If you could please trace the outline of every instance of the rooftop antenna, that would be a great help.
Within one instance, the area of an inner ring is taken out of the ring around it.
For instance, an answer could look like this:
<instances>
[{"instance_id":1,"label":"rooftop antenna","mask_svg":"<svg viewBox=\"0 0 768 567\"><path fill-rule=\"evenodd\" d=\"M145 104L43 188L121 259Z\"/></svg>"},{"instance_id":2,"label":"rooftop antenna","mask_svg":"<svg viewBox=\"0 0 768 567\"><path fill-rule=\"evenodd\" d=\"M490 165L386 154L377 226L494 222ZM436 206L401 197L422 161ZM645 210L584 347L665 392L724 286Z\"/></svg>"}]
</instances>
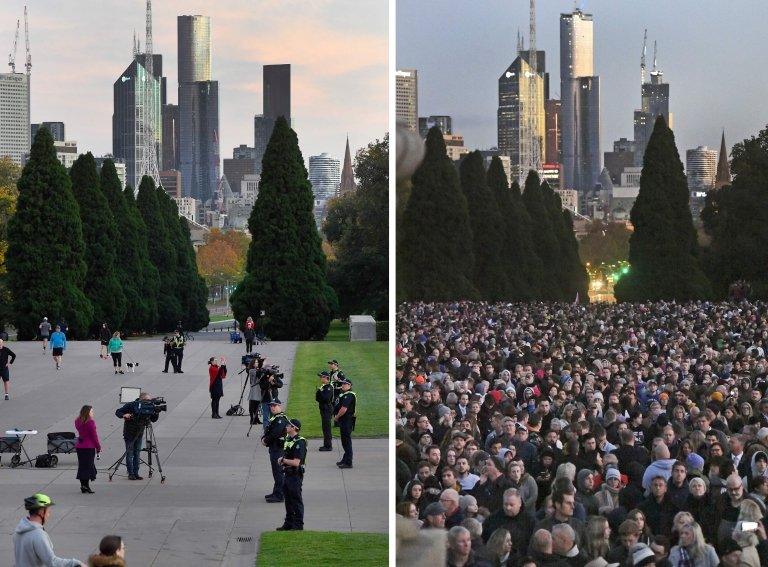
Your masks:
<instances>
[{"instance_id":1,"label":"rooftop antenna","mask_svg":"<svg viewBox=\"0 0 768 567\"><path fill-rule=\"evenodd\" d=\"M518 27L517 34L517 50L518 54L522 52L523 50L523 40L521 36L519 28Z\"/></svg>"},{"instance_id":2,"label":"rooftop antenna","mask_svg":"<svg viewBox=\"0 0 768 567\"><path fill-rule=\"evenodd\" d=\"M644 31L643 48L642 46L641 62L640 66L641 70L641 85L645 84L646 60L646 55L647 33L647 27Z\"/></svg>"},{"instance_id":3,"label":"rooftop antenna","mask_svg":"<svg viewBox=\"0 0 768 567\"><path fill-rule=\"evenodd\" d=\"M146 28L145 49L143 65L146 71L146 79L143 86L143 108L142 116L143 122L142 135L142 149L143 157L139 170L138 181L145 175L152 178L156 185L160 184L159 172L154 130L155 108L154 86L155 80L153 69L152 11L151 0L146 0Z\"/></svg>"},{"instance_id":4,"label":"rooftop antenna","mask_svg":"<svg viewBox=\"0 0 768 567\"><path fill-rule=\"evenodd\" d=\"M528 150L529 158L526 164L526 171L520 173L527 176L529 170L539 171L541 155L539 144L538 132L539 120L538 110L539 106L538 101L538 69L536 39L536 4L535 0L530 0L529 43L529 63L531 76L528 84L529 90L529 96L528 123L529 129L527 142L529 146ZM524 183L524 179L521 179L521 187Z\"/></svg>"},{"instance_id":5,"label":"rooftop antenna","mask_svg":"<svg viewBox=\"0 0 768 567\"><path fill-rule=\"evenodd\" d=\"M19 34L20 24L20 20L17 19L17 24L16 28L15 35L12 52L9 55L9 65L13 74L16 72L15 65L15 61L17 50L17 46Z\"/></svg>"},{"instance_id":6,"label":"rooftop antenna","mask_svg":"<svg viewBox=\"0 0 768 567\"><path fill-rule=\"evenodd\" d=\"M31 74L32 62L29 41L29 36L28 19L27 8L26 5L24 9L25 31L26 53L26 61L25 65L26 71L28 78Z\"/></svg>"}]
</instances>

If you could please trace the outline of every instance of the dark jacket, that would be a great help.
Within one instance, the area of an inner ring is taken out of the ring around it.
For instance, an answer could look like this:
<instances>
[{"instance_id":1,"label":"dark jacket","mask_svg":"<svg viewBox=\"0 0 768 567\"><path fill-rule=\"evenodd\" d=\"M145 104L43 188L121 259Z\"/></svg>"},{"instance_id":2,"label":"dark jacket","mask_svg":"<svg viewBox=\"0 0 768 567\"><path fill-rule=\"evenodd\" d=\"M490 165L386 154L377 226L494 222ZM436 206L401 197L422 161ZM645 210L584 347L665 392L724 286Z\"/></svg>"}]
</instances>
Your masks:
<instances>
[{"instance_id":1,"label":"dark jacket","mask_svg":"<svg viewBox=\"0 0 768 567\"><path fill-rule=\"evenodd\" d=\"M531 513L526 510L524 505L521 505L521 509L517 515L513 517L507 516L502 508L490 516L483 522L483 528L482 537L484 542L487 542L495 530L499 528L503 528L510 532L512 540L512 550L510 555L510 559L521 558L527 548L534 529L535 521ZM514 560L509 562L514 565Z\"/></svg>"},{"instance_id":2,"label":"dark jacket","mask_svg":"<svg viewBox=\"0 0 768 567\"><path fill-rule=\"evenodd\" d=\"M138 416L134 413L138 399L137 401L131 402L125 404L115 412L116 417L121 418L127 414L132 414L132 418L124 420L123 434L124 440L132 440L137 438L144 434L145 427L151 422L155 422L159 419L159 414L154 414L150 416Z\"/></svg>"},{"instance_id":3,"label":"dark jacket","mask_svg":"<svg viewBox=\"0 0 768 567\"><path fill-rule=\"evenodd\" d=\"M716 532L715 509L709 493L700 498L695 497L689 493L680 510L690 512L694 519L701 527L707 542L715 541Z\"/></svg>"},{"instance_id":4,"label":"dark jacket","mask_svg":"<svg viewBox=\"0 0 768 567\"><path fill-rule=\"evenodd\" d=\"M266 372L262 372L259 383L262 393L262 403L268 403L275 399L279 399L278 390L283 386L283 382L273 374ZM270 381L270 377L274 377L274 381Z\"/></svg>"},{"instance_id":5,"label":"dark jacket","mask_svg":"<svg viewBox=\"0 0 768 567\"><path fill-rule=\"evenodd\" d=\"M10 363L12 365L15 360L16 356L14 352L6 346L3 346L0 350L0 368L5 368L6 365Z\"/></svg>"},{"instance_id":6,"label":"dark jacket","mask_svg":"<svg viewBox=\"0 0 768 567\"><path fill-rule=\"evenodd\" d=\"M125 567L126 563L123 559L116 556L106 556L102 554L95 555L91 555L88 560L88 567Z\"/></svg>"},{"instance_id":7,"label":"dark jacket","mask_svg":"<svg viewBox=\"0 0 768 567\"><path fill-rule=\"evenodd\" d=\"M654 535L661 535L670 536L674 517L679 510L672 502L668 494L665 495L661 502L657 502L653 495L648 496L638 507L645 515L649 528Z\"/></svg>"},{"instance_id":8,"label":"dark jacket","mask_svg":"<svg viewBox=\"0 0 768 567\"><path fill-rule=\"evenodd\" d=\"M621 473L626 474L628 473L628 465L631 463L636 462L644 467L649 464L650 460L648 452L644 447L636 445L622 445L612 453L617 457L619 469Z\"/></svg>"},{"instance_id":9,"label":"dark jacket","mask_svg":"<svg viewBox=\"0 0 768 567\"><path fill-rule=\"evenodd\" d=\"M100 341L104 342L108 342L110 339L112 335L109 328L107 327L102 326L100 329L99 333L99 337Z\"/></svg>"},{"instance_id":10,"label":"dark jacket","mask_svg":"<svg viewBox=\"0 0 768 567\"><path fill-rule=\"evenodd\" d=\"M284 413L280 413L271 417L268 423L263 436L262 437L267 447L274 449L282 449L288 420Z\"/></svg>"},{"instance_id":11,"label":"dark jacket","mask_svg":"<svg viewBox=\"0 0 768 567\"><path fill-rule=\"evenodd\" d=\"M487 478L484 483L479 481L471 491L477 500L478 506L487 508L492 513L496 512L501 509L503 496L504 491L512 486L511 481L502 474L494 482Z\"/></svg>"},{"instance_id":12,"label":"dark jacket","mask_svg":"<svg viewBox=\"0 0 768 567\"><path fill-rule=\"evenodd\" d=\"M333 391L333 387L328 383L320 386L317 390L315 396L316 401L321 409L332 409L332 404L334 392Z\"/></svg>"}]
</instances>

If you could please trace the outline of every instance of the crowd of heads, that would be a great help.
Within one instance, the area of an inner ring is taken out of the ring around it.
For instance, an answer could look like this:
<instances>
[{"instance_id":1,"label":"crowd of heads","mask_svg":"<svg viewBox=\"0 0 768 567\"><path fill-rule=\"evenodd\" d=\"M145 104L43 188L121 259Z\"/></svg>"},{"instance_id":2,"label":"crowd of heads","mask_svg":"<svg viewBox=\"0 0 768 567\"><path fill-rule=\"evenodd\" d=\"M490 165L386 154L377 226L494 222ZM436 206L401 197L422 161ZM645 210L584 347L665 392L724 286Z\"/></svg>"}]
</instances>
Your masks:
<instances>
[{"instance_id":1,"label":"crowd of heads","mask_svg":"<svg viewBox=\"0 0 768 567\"><path fill-rule=\"evenodd\" d=\"M447 530L449 564L465 564L468 559L506 565L540 565L566 557L570 565L620 565L685 564L768 564L763 520L768 492L768 303L663 302L640 304L522 304L459 302L455 303L404 303L398 308L396 389L398 513L425 528Z\"/></svg>"}]
</instances>

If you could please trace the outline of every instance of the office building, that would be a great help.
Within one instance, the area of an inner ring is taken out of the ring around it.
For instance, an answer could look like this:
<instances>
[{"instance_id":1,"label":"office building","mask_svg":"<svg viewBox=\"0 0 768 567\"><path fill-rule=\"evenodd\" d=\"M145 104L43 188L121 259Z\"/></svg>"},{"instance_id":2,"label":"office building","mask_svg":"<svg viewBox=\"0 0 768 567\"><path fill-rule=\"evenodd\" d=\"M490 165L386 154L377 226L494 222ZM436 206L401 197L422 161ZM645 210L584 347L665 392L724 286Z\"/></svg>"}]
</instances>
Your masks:
<instances>
[{"instance_id":1,"label":"office building","mask_svg":"<svg viewBox=\"0 0 768 567\"><path fill-rule=\"evenodd\" d=\"M728 158L728 154L723 131L721 142L721 146L718 161L715 183L714 185L715 189L719 189L724 186L731 184L731 175Z\"/></svg>"},{"instance_id":2,"label":"office building","mask_svg":"<svg viewBox=\"0 0 768 567\"><path fill-rule=\"evenodd\" d=\"M339 160L332 157L328 153L323 153L319 155L309 157L309 179L315 199L326 200L335 196L338 190L341 178Z\"/></svg>"},{"instance_id":3,"label":"office building","mask_svg":"<svg viewBox=\"0 0 768 567\"><path fill-rule=\"evenodd\" d=\"M562 178L561 171L562 173L562 168L561 164L548 164L543 164L540 173L540 177L542 181L546 181L550 188L554 190L561 189Z\"/></svg>"},{"instance_id":4,"label":"office building","mask_svg":"<svg viewBox=\"0 0 768 567\"><path fill-rule=\"evenodd\" d=\"M654 70L650 75L650 82L641 85L641 109L634 112L635 161L634 165L639 167L643 165L644 154L658 116L663 116L668 126L672 128L672 116L669 111L669 84L663 82L663 72Z\"/></svg>"},{"instance_id":5,"label":"office building","mask_svg":"<svg viewBox=\"0 0 768 567\"><path fill-rule=\"evenodd\" d=\"M613 142L613 152L604 152L604 164L609 173L612 184L619 184L621 175L625 168L635 166L635 142L626 138L621 138Z\"/></svg>"},{"instance_id":6,"label":"office building","mask_svg":"<svg viewBox=\"0 0 768 567\"><path fill-rule=\"evenodd\" d=\"M509 156L503 155L496 149L491 149L489 150L479 150L484 160L486 170L488 170L494 157L498 157L502 164L506 179L508 184L511 184L512 180L511 173L511 160Z\"/></svg>"},{"instance_id":7,"label":"office building","mask_svg":"<svg viewBox=\"0 0 768 567\"><path fill-rule=\"evenodd\" d=\"M570 189L560 189L554 188L555 192L561 197L562 208L570 211L575 214L578 213L579 206L578 208L579 195L577 191Z\"/></svg>"},{"instance_id":8,"label":"office building","mask_svg":"<svg viewBox=\"0 0 768 567\"><path fill-rule=\"evenodd\" d=\"M159 172L161 185L168 195L175 198L182 198L181 191L181 172L174 169L161 171Z\"/></svg>"},{"instance_id":9,"label":"office building","mask_svg":"<svg viewBox=\"0 0 768 567\"><path fill-rule=\"evenodd\" d=\"M291 127L292 123L291 114L291 64L263 65L263 113L254 117L254 158L256 162L256 173L261 174L262 160L276 121L278 117L283 116Z\"/></svg>"},{"instance_id":10,"label":"office building","mask_svg":"<svg viewBox=\"0 0 768 567\"><path fill-rule=\"evenodd\" d=\"M140 181L137 177L142 168L144 153L143 108L151 104L154 108L152 130L155 149L159 158L162 154L163 127L162 120L163 83L162 72L162 55L157 54L153 55L153 75L149 101L145 101L145 83L148 79L148 74L145 66L146 58L144 54L138 54L113 84L112 154L126 164L126 183L137 189Z\"/></svg>"},{"instance_id":11,"label":"office building","mask_svg":"<svg viewBox=\"0 0 768 567\"><path fill-rule=\"evenodd\" d=\"M459 161L464 155L470 153L469 149L465 147L463 136L455 134L448 135L444 133L443 137L446 148L447 156L453 161Z\"/></svg>"},{"instance_id":12,"label":"office building","mask_svg":"<svg viewBox=\"0 0 768 567\"><path fill-rule=\"evenodd\" d=\"M347 136L344 161L342 169L338 195L344 195L349 193L353 193L357 190L357 186L355 182L348 137Z\"/></svg>"},{"instance_id":13,"label":"office building","mask_svg":"<svg viewBox=\"0 0 768 567\"><path fill-rule=\"evenodd\" d=\"M445 115L432 115L427 117L419 117L419 133L422 138L425 138L430 128L437 126L443 134L452 134L452 120L451 116Z\"/></svg>"},{"instance_id":14,"label":"office building","mask_svg":"<svg viewBox=\"0 0 768 567\"><path fill-rule=\"evenodd\" d=\"M252 204L254 204L258 198L260 175L256 174L247 174L243 176L240 185L240 194L243 199L248 201Z\"/></svg>"},{"instance_id":15,"label":"office building","mask_svg":"<svg viewBox=\"0 0 768 567\"><path fill-rule=\"evenodd\" d=\"M546 159L545 163L552 164L561 164L561 142L562 138L560 124L561 101L557 99L547 99L544 104L545 120L545 132L544 155Z\"/></svg>"},{"instance_id":16,"label":"office building","mask_svg":"<svg viewBox=\"0 0 768 567\"><path fill-rule=\"evenodd\" d=\"M693 192L705 192L710 190L714 187L716 178L718 156L717 151L710 149L705 146L700 146L694 149L690 149L686 151L686 171L688 186L689 190Z\"/></svg>"},{"instance_id":17,"label":"office building","mask_svg":"<svg viewBox=\"0 0 768 567\"><path fill-rule=\"evenodd\" d=\"M8 156L17 164L21 165L24 157L30 150L31 146L30 110L29 101L29 76L21 73L0 73L0 157Z\"/></svg>"},{"instance_id":18,"label":"office building","mask_svg":"<svg viewBox=\"0 0 768 567\"><path fill-rule=\"evenodd\" d=\"M175 197L173 198L177 205L179 215L186 218L191 221L195 222L197 215L197 202L195 199L188 197Z\"/></svg>"},{"instance_id":19,"label":"office building","mask_svg":"<svg viewBox=\"0 0 768 567\"><path fill-rule=\"evenodd\" d=\"M78 155L77 141L54 141L54 147L57 158L65 168L69 169L77 159Z\"/></svg>"},{"instance_id":20,"label":"office building","mask_svg":"<svg viewBox=\"0 0 768 567\"><path fill-rule=\"evenodd\" d=\"M396 72L396 117L397 121L403 123L409 129L415 132L418 132L418 74L416 69L398 69Z\"/></svg>"},{"instance_id":21,"label":"office building","mask_svg":"<svg viewBox=\"0 0 768 567\"><path fill-rule=\"evenodd\" d=\"M210 17L197 15L183 15L177 17L178 35L178 70L179 168L181 175L183 196L194 198L203 203L209 201L217 187L220 176L219 129L219 103L218 82L212 80Z\"/></svg>"},{"instance_id":22,"label":"office building","mask_svg":"<svg viewBox=\"0 0 768 567\"><path fill-rule=\"evenodd\" d=\"M242 159L255 159L255 148L242 144L237 147L233 149L233 159L239 160Z\"/></svg>"},{"instance_id":23,"label":"office building","mask_svg":"<svg viewBox=\"0 0 768 567\"><path fill-rule=\"evenodd\" d=\"M54 141L65 141L65 124L62 122L43 122L41 123L37 123L31 124L31 138L33 141L39 127L45 127L50 131Z\"/></svg>"},{"instance_id":24,"label":"office building","mask_svg":"<svg viewBox=\"0 0 768 567\"><path fill-rule=\"evenodd\" d=\"M502 74L498 81L498 92L497 131L499 151L504 155L509 156L511 161L512 177L522 183L530 166L531 140L538 146L537 153L542 164L546 161L545 146L545 107L544 102L548 97L548 75L545 71L545 51L537 51L537 72L534 78L529 62L529 51L520 50L518 56ZM530 99L531 79L536 83L536 105L533 109ZM531 126L535 129L534 133L530 132Z\"/></svg>"},{"instance_id":25,"label":"office building","mask_svg":"<svg viewBox=\"0 0 768 567\"><path fill-rule=\"evenodd\" d=\"M120 187L124 189L126 185L126 165L123 159L113 157L110 153L105 155L93 158L95 159L98 171L100 172L104 162L108 159L113 161L120 184Z\"/></svg>"},{"instance_id":26,"label":"office building","mask_svg":"<svg viewBox=\"0 0 768 567\"><path fill-rule=\"evenodd\" d=\"M161 170L177 170L179 162L179 114L178 105L172 104L164 104L162 108L162 129L163 133L162 144L162 151Z\"/></svg>"},{"instance_id":27,"label":"office building","mask_svg":"<svg viewBox=\"0 0 768 567\"><path fill-rule=\"evenodd\" d=\"M234 157L233 159L223 159L223 169L224 175L229 182L231 187L238 190L245 175L256 174L256 160L252 158L242 158Z\"/></svg>"},{"instance_id":28,"label":"office building","mask_svg":"<svg viewBox=\"0 0 768 567\"><path fill-rule=\"evenodd\" d=\"M594 73L593 30L593 16L577 9L572 13L560 15L560 48L561 104L560 122L561 130L561 156L563 167L563 186L567 189L575 189L580 192L592 191L597 184L601 169L600 140L600 80Z\"/></svg>"}]
</instances>

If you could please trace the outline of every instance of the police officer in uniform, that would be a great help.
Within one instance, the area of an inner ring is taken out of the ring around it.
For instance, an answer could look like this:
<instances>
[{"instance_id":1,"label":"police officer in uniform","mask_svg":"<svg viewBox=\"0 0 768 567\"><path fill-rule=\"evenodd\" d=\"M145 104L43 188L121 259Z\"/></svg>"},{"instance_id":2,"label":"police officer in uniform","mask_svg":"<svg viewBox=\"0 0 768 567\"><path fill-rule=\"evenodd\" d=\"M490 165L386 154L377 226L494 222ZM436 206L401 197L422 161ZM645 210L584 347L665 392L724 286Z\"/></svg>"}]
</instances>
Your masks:
<instances>
[{"instance_id":1,"label":"police officer in uniform","mask_svg":"<svg viewBox=\"0 0 768 567\"><path fill-rule=\"evenodd\" d=\"M182 362L184 354L185 340L180 329L177 329L171 342L172 350L174 357L172 361L174 369L174 373L183 373L182 366Z\"/></svg>"},{"instance_id":2,"label":"police officer in uniform","mask_svg":"<svg viewBox=\"0 0 768 567\"><path fill-rule=\"evenodd\" d=\"M338 361L335 359L328 361L330 377L330 382L334 392L333 403L335 404L341 393L341 386L340 381L345 378L344 373L340 370Z\"/></svg>"},{"instance_id":3,"label":"police officer in uniform","mask_svg":"<svg viewBox=\"0 0 768 567\"><path fill-rule=\"evenodd\" d=\"M276 529L280 531L287 530L303 530L304 507L302 497L302 488L304 472L304 466L307 450L307 441L300 436L301 421L295 419L290 419L286 427L287 435L284 442L284 454L279 460L279 464L283 467L284 479L284 492L286 513L284 524Z\"/></svg>"},{"instance_id":4,"label":"police officer in uniform","mask_svg":"<svg viewBox=\"0 0 768 567\"><path fill-rule=\"evenodd\" d=\"M351 391L352 382L348 378L344 378L339 381L342 392L336 402L334 409L334 421L339 424L341 441L344 452L342 459L336 463L340 469L353 468L352 462L353 458L352 440L351 436L355 424L356 398L356 394Z\"/></svg>"},{"instance_id":5,"label":"police officer in uniform","mask_svg":"<svg viewBox=\"0 0 768 567\"><path fill-rule=\"evenodd\" d=\"M316 400L319 406L324 443L319 449L319 451L332 451L332 427L333 405L333 399L334 395L333 388L330 383L330 373L327 371L323 371L317 374L320 377L321 383L316 392Z\"/></svg>"},{"instance_id":6,"label":"police officer in uniform","mask_svg":"<svg viewBox=\"0 0 768 567\"><path fill-rule=\"evenodd\" d=\"M279 460L283 453L283 445L288 419L282 409L282 403L279 399L275 398L269 402L271 416L265 429L264 434L261 439L264 446L268 447L270 461L274 482L272 494L265 495L265 500L269 503L284 502L283 483L284 483L283 472Z\"/></svg>"}]
</instances>

